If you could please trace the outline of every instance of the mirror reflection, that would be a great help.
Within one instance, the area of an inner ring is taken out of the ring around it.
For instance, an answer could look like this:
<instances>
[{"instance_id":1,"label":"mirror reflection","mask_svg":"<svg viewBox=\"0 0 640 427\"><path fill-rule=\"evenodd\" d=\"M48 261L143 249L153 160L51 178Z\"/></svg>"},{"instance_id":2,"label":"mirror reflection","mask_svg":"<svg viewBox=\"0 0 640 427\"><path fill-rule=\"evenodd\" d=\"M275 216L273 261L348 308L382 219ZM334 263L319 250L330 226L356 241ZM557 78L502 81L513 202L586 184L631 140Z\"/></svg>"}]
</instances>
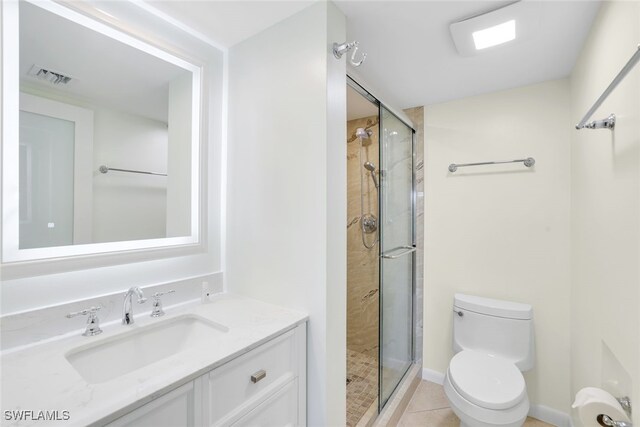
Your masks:
<instances>
[{"instance_id":1,"label":"mirror reflection","mask_svg":"<svg viewBox=\"0 0 640 427\"><path fill-rule=\"evenodd\" d=\"M19 171L19 248L24 249L185 236L191 234L191 164L193 75L191 71L21 0L19 8L20 24L19 52L20 60Z\"/></svg>"}]
</instances>

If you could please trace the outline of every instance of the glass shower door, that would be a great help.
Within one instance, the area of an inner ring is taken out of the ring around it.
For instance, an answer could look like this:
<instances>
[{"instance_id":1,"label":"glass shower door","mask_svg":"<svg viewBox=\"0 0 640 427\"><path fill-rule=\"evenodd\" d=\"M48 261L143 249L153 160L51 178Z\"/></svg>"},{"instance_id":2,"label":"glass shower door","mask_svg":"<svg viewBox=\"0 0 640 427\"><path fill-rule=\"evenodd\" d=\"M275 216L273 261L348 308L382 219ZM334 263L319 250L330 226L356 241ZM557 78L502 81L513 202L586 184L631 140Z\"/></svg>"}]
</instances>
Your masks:
<instances>
[{"instance_id":1,"label":"glass shower door","mask_svg":"<svg viewBox=\"0 0 640 427\"><path fill-rule=\"evenodd\" d=\"M413 357L413 295L415 246L414 231L414 158L413 130L389 111L381 106L380 119L380 161L381 169L380 208L380 316L379 381L379 410L383 408L389 398L412 363Z\"/></svg>"}]
</instances>

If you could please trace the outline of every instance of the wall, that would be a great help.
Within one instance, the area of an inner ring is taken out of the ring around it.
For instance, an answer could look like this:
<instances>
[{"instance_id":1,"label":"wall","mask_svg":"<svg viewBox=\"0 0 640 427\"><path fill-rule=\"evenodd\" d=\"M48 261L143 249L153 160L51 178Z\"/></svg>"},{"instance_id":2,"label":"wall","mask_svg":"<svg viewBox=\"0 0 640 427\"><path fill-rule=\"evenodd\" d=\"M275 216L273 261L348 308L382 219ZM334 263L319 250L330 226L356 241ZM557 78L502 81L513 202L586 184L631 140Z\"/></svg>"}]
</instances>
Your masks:
<instances>
[{"instance_id":1,"label":"wall","mask_svg":"<svg viewBox=\"0 0 640 427\"><path fill-rule=\"evenodd\" d=\"M167 191L167 177L135 174L113 171L103 174L98 172L100 165L106 165L110 167L166 173L168 141L167 125L159 121L102 107L94 107L94 131L93 218L93 243L166 237Z\"/></svg>"},{"instance_id":2,"label":"wall","mask_svg":"<svg viewBox=\"0 0 640 427\"><path fill-rule=\"evenodd\" d=\"M192 77L187 74L176 78L169 85L168 118L168 154L167 173L170 178L167 183L166 214L166 237L172 237L189 235L191 230L191 218L188 207L191 203L191 175L192 169L191 160L192 156L191 143L192 138L190 114L192 110Z\"/></svg>"},{"instance_id":3,"label":"wall","mask_svg":"<svg viewBox=\"0 0 640 427\"><path fill-rule=\"evenodd\" d=\"M377 218L379 228L378 192L371 178L370 172L362 166L367 160L379 167L379 128L377 115L347 121L346 143L347 147L347 216L346 220L347 238L347 375L347 426L356 426L372 405L377 404L378 386L379 334L379 262L378 229L371 233L363 234L361 220L363 215L373 215ZM371 136L362 141L354 134L359 127L371 130ZM363 243L363 237L370 248L366 248Z\"/></svg>"},{"instance_id":4,"label":"wall","mask_svg":"<svg viewBox=\"0 0 640 427\"><path fill-rule=\"evenodd\" d=\"M346 38L344 17L332 3L319 2L230 49L229 54L229 120L226 270L228 290L309 313L308 336L308 422L310 426L345 425L346 283L346 145L343 138L346 133L346 60L336 60L330 52L331 43Z\"/></svg>"},{"instance_id":5,"label":"wall","mask_svg":"<svg viewBox=\"0 0 640 427\"><path fill-rule=\"evenodd\" d=\"M601 119L614 112L618 119L614 130L589 130L571 131L571 239L572 245L571 342L571 395L586 386L602 387L615 395L630 395L633 400L635 424L639 424L640 390L640 261L640 66L636 66L594 114L593 119ZM580 119L635 51L640 40L640 2L615 1L603 3L590 34L571 76L571 124ZM581 425L574 412L574 425Z\"/></svg>"},{"instance_id":6,"label":"wall","mask_svg":"<svg viewBox=\"0 0 640 427\"><path fill-rule=\"evenodd\" d=\"M452 354L452 305L454 292L465 293L532 304L534 309L536 352L536 367L525 375L529 396L533 405L542 405L566 413L569 406L569 306L570 300L569 237L569 140L572 130L569 124L569 85L567 80L558 80L511 90L467 98L425 108L425 181L425 308L424 368L441 373L445 373ZM454 175L447 171L448 164L522 158L535 157L536 166L528 170L521 164L499 165L459 169Z\"/></svg>"},{"instance_id":7,"label":"wall","mask_svg":"<svg viewBox=\"0 0 640 427\"><path fill-rule=\"evenodd\" d=\"M369 172L363 168L364 162L370 161L378 167L378 142L379 134L378 117L366 117L347 122L347 196L348 202L347 215L347 349L378 359L379 287L378 245L369 250L363 245L360 219L362 214L372 214L378 216L377 191L371 179ZM369 128L373 133L364 144L360 158L360 139L355 136L356 128ZM374 244L377 232L364 235L368 245ZM364 190L363 206L361 209L361 176Z\"/></svg>"}]
</instances>

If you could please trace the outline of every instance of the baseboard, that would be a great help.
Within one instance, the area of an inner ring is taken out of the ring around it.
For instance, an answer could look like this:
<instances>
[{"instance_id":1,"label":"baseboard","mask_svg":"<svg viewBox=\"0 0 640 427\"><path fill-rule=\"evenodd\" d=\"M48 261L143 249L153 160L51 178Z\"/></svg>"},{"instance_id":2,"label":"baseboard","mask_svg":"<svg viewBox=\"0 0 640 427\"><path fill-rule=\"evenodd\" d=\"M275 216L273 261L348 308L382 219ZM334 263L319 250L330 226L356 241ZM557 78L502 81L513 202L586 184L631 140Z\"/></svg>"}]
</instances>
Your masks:
<instances>
[{"instance_id":1,"label":"baseboard","mask_svg":"<svg viewBox=\"0 0 640 427\"><path fill-rule=\"evenodd\" d=\"M569 414L559 411L543 405L532 405L529 411L529 416L558 427L568 427L572 426L571 418Z\"/></svg>"},{"instance_id":2,"label":"baseboard","mask_svg":"<svg viewBox=\"0 0 640 427\"><path fill-rule=\"evenodd\" d=\"M444 374L434 370L426 368L422 368L422 379L428 381L441 385L443 385L445 376Z\"/></svg>"}]
</instances>

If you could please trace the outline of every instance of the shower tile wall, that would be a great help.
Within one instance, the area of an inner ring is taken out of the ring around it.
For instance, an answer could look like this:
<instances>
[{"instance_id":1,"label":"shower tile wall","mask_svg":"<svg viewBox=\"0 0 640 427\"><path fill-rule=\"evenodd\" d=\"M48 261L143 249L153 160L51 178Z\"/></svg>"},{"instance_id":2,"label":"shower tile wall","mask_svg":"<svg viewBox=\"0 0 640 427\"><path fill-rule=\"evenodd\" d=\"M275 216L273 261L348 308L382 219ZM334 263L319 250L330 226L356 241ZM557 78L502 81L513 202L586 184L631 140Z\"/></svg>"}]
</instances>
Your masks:
<instances>
[{"instance_id":1,"label":"shower tile wall","mask_svg":"<svg viewBox=\"0 0 640 427\"><path fill-rule=\"evenodd\" d=\"M416 363L421 364L423 348L423 313L424 281L424 107L421 106L403 110L412 121L416 132L415 137L415 155L416 205L416 244L415 281L414 310L414 356Z\"/></svg>"},{"instance_id":2,"label":"shower tile wall","mask_svg":"<svg viewBox=\"0 0 640 427\"><path fill-rule=\"evenodd\" d=\"M347 183L348 187L347 246L347 280L348 284L347 307L347 346L350 350L360 352L377 358L378 350L378 296L379 277L378 266L378 249L377 245L370 249L365 248L362 242L362 235L360 222L361 210L360 174L363 174L363 182L365 191L364 200L364 213L372 213L378 217L377 192L370 177L362 164L368 160L378 166L378 117L368 117L347 122ZM372 130L369 146L365 145L362 151L362 159L359 158L360 140L355 137L355 130L361 127ZM364 235L369 243L374 241L375 233Z\"/></svg>"},{"instance_id":3,"label":"shower tile wall","mask_svg":"<svg viewBox=\"0 0 640 427\"><path fill-rule=\"evenodd\" d=\"M363 178L365 194L364 199L364 213L372 213L378 217L377 193L370 176L363 167L364 162L369 161L378 166L378 138L379 134L378 119L376 116L347 121L347 189L348 193L347 240L347 409L347 426L355 426L370 406L377 402L378 362L379 289L378 245L369 250L363 246L360 224L361 209L360 204L361 185L360 174L367 173ZM362 151L362 160L359 156L360 140L354 136L356 129L361 127L371 129L370 145L365 145ZM376 233L365 235L369 244L374 241Z\"/></svg>"}]
</instances>

